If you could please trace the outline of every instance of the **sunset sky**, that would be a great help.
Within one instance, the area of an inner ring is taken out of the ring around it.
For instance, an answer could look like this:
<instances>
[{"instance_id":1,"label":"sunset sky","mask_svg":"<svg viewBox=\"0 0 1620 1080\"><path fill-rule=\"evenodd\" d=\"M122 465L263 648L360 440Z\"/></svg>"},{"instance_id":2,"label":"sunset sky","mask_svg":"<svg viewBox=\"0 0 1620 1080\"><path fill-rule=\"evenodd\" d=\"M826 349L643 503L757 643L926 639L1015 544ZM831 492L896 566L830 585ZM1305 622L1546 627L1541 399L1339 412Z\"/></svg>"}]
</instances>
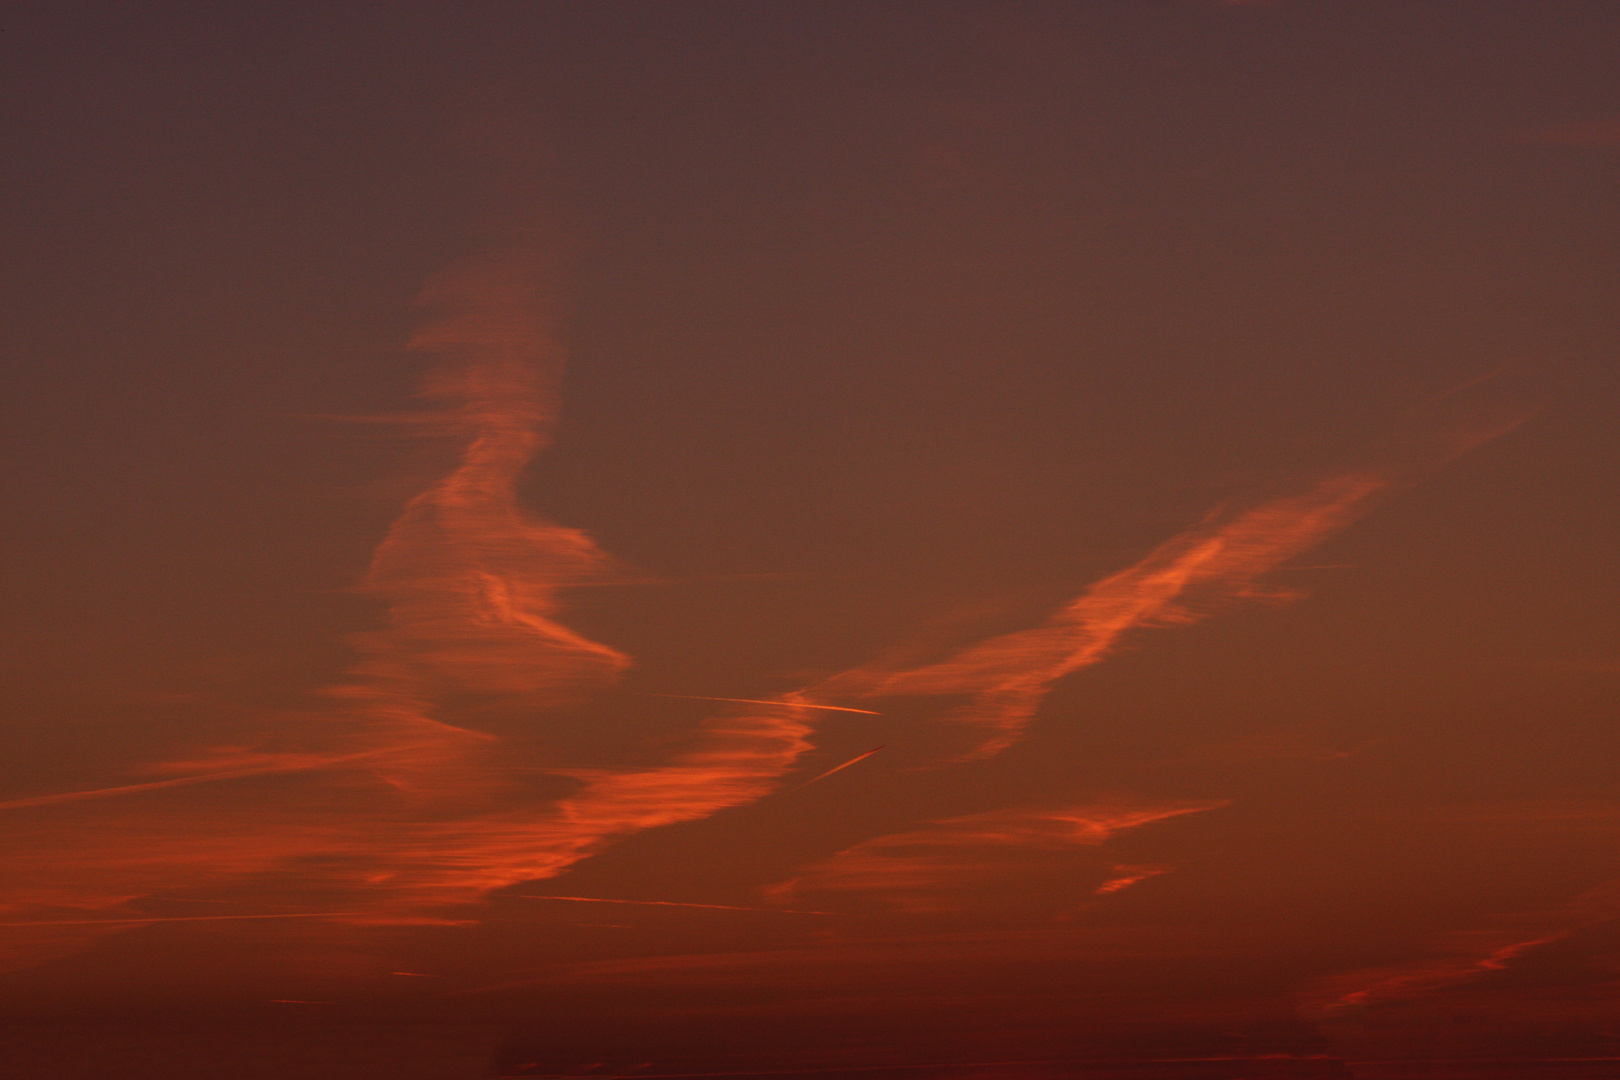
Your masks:
<instances>
[{"instance_id":1,"label":"sunset sky","mask_svg":"<svg viewBox=\"0 0 1620 1080\"><path fill-rule=\"evenodd\" d=\"M1612 1076L1620 1063L1620 422L1620 7L1600 0L515 0L297 3L55 3L6 9L0 485L0 1074L44 1080L449 1080L777 1073L830 1078L1511 1078Z\"/></svg>"}]
</instances>

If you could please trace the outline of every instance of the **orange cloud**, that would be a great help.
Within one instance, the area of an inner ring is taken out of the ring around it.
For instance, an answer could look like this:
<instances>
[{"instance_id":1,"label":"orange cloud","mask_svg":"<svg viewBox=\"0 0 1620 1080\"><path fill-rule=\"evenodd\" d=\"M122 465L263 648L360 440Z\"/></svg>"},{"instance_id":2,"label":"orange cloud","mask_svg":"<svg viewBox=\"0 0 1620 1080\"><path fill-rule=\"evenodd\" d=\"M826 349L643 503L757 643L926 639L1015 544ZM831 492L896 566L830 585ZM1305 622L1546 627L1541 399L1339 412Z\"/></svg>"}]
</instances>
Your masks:
<instances>
[{"instance_id":1,"label":"orange cloud","mask_svg":"<svg viewBox=\"0 0 1620 1080\"><path fill-rule=\"evenodd\" d=\"M386 626L353 638L359 658L344 683L321 693L328 706L282 718L260 747L226 747L152 769L164 778L15 800L0 808L36 816L9 836L9 866L22 872L0 898L11 922L100 923L121 917L150 921L126 906L136 899L273 874L282 893L361 907L385 919L418 918L412 910L475 901L490 889L554 875L619 835L709 815L768 793L808 747L813 706L794 695L777 702L731 703L698 731L689 750L666 765L646 769L579 771L536 764L515 780L498 734L455 722L469 707L494 702L527 715L609 686L631 662L621 651L587 638L559 621L563 588L608 577L617 567L587 534L528 515L517 498L516 483L549 438L563 362L544 264L529 252L514 251L467 263L430 281L422 299L437 315L410 339L409 348L435 357L422 394L433 408L410 419L417 430L461 444L456 464L408 503L376 551L361 588L386 603ZM104 801L123 800L110 828Z\"/></svg>"},{"instance_id":2,"label":"orange cloud","mask_svg":"<svg viewBox=\"0 0 1620 1080\"><path fill-rule=\"evenodd\" d=\"M1018 875L1054 866L1069 868L1078 849L1099 847L1116 833L1155 821L1220 808L1226 802L1192 802L1139 807L1074 807L1055 810L1016 808L930 822L918 828L865 840L803 870L797 877L772 887L767 894L783 902L811 896L819 906L852 899L890 910L918 913L957 911L981 902L987 891L1001 898L1018 893L1007 884ZM1048 895L1042 898L1063 902L1073 897ZM1083 891L1114 891L1093 886Z\"/></svg>"},{"instance_id":3,"label":"orange cloud","mask_svg":"<svg viewBox=\"0 0 1620 1080\"><path fill-rule=\"evenodd\" d=\"M1384 1003L1421 997L1509 969L1519 957L1542 946L1565 940L1579 931L1620 919L1620 882L1610 882L1579 895L1567 903L1545 911L1504 917L1501 925L1456 933L1444 940L1442 955L1346 973L1321 981L1304 999L1306 1013L1324 1018Z\"/></svg>"},{"instance_id":4,"label":"orange cloud","mask_svg":"<svg viewBox=\"0 0 1620 1080\"><path fill-rule=\"evenodd\" d=\"M454 440L459 451L448 471L409 501L376 550L361 587L386 605L386 625L351 639L359 658L340 685L321 692L319 707L282 716L258 746L226 746L146 771L161 777L0 803L30 826L4 834L11 880L0 899L7 922L96 923L150 915L132 906L148 898L234 884L266 907L364 911L370 921L432 922L434 910L477 901L493 889L553 876L631 833L709 816L774 792L810 747L815 722L829 711L869 712L826 699L965 695L941 718L973 727L981 741L971 756L991 755L1016 740L1054 681L1107 657L1133 629L1194 621L1227 601L1280 594L1259 585L1259 576L1343 528L1390 484L1389 471L1345 473L1295 496L1215 516L1092 587L1035 628L990 639L922 667L868 664L776 701L728 700L672 761L647 768L580 770L553 761L511 761L510 731L476 729L465 719L501 709L530 719L609 687L632 661L561 622L564 589L625 576L587 534L527 514L515 492L524 470L549 441L564 357L543 261L519 250L468 263L433 280L423 296L437 314L409 343L436 360L421 395L431 406L408 421L419 432ZM854 846L778 888L778 894L862 895L904 910L939 910L997 866L1099 844L1119 829L1218 805L1202 803L1143 808L1012 811L954 819Z\"/></svg>"},{"instance_id":5,"label":"orange cloud","mask_svg":"<svg viewBox=\"0 0 1620 1080\"><path fill-rule=\"evenodd\" d=\"M1360 971L1324 981L1307 1006L1307 1012L1320 1018L1387 1001L1421 996L1505 969L1512 960L1530 949L1562 939L1566 934L1562 932L1499 944L1501 935L1487 935L1495 939L1482 954L1420 960Z\"/></svg>"},{"instance_id":6,"label":"orange cloud","mask_svg":"<svg viewBox=\"0 0 1620 1080\"><path fill-rule=\"evenodd\" d=\"M458 268L431 281L422 298L441 314L411 337L409 347L439 358L421 396L442 404L442 425L465 441L461 459L452 472L412 499L377 549L362 588L388 601L388 628L356 637L362 656L354 684L335 692L392 723L451 693L550 696L608 682L631 663L623 653L585 638L555 620L560 589L611 570L614 563L585 533L534 518L520 507L514 486L535 455L548 444L565 352L553 333L542 267L531 253L515 252Z\"/></svg>"},{"instance_id":7,"label":"orange cloud","mask_svg":"<svg viewBox=\"0 0 1620 1080\"><path fill-rule=\"evenodd\" d=\"M1163 866L1142 866L1116 865L1110 869L1119 876L1107 880L1094 891L1096 895L1106 895L1121 891L1150 878L1169 872L1171 868Z\"/></svg>"},{"instance_id":8,"label":"orange cloud","mask_svg":"<svg viewBox=\"0 0 1620 1080\"><path fill-rule=\"evenodd\" d=\"M532 900L585 903L596 903L637 906L673 907L715 910L824 915L832 913L799 909L768 908L671 901L655 901L559 895L538 895L516 894L519 898Z\"/></svg>"},{"instance_id":9,"label":"orange cloud","mask_svg":"<svg viewBox=\"0 0 1620 1080\"><path fill-rule=\"evenodd\" d=\"M1201 523L1164 543L1135 564L1098 582L1036 627L987 639L934 663L906 668L874 662L842 672L805 691L817 700L959 695L968 699L944 710L937 719L973 729L980 741L957 760L992 757L1017 741L1055 681L1107 658L1136 629L1194 623L1229 604L1246 599L1292 599L1298 593L1261 584L1261 576L1317 546L1366 513L1379 494L1521 425L1536 411L1524 386L1535 374L1533 364L1505 365L1442 392L1406 417L1390 439L1379 467L1346 472L1320 481L1304 492L1243 509L1222 508Z\"/></svg>"},{"instance_id":10,"label":"orange cloud","mask_svg":"<svg viewBox=\"0 0 1620 1080\"><path fill-rule=\"evenodd\" d=\"M557 802L511 812L419 826L407 849L395 851L397 868L387 881L391 890L420 904L470 902L492 889L556 875L620 837L643 830L702 818L768 795L811 744L807 737L812 729L804 710L784 705L774 712L735 713L714 718L705 723L695 748L663 766L648 769L581 773L586 779L579 792Z\"/></svg>"},{"instance_id":11,"label":"orange cloud","mask_svg":"<svg viewBox=\"0 0 1620 1080\"><path fill-rule=\"evenodd\" d=\"M1375 474L1353 473L1323 481L1303 495L1279 499L1236 514L1216 514L1200 526L1170 540L1132 566L1098 582L1037 627L992 638L969 647L940 662L906 670L889 670L873 665L844 672L813 689L817 695L874 699L899 696L968 695L969 701L946 711L939 719L978 728L983 737L967 758L992 756L1017 741L1054 681L1108 657L1128 632L1142 627L1195 622L1221 603L1245 598L1289 595L1257 584L1259 576L1321 542L1360 515L1373 496L1387 487L1389 481Z\"/></svg>"}]
</instances>

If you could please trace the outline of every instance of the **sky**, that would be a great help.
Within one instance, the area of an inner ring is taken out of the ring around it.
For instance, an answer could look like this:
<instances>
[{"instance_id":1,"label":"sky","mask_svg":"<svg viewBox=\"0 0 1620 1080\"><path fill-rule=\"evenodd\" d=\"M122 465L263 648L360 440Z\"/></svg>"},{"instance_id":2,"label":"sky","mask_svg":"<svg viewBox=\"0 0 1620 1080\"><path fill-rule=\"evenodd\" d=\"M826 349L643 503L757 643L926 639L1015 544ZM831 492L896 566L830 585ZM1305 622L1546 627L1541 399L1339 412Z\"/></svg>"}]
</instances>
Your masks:
<instances>
[{"instance_id":1,"label":"sky","mask_svg":"<svg viewBox=\"0 0 1620 1080\"><path fill-rule=\"evenodd\" d=\"M20 1076L432 1080L502 1076L1247 1077L1460 1078L1609 1075L1620 1055L1620 792L1613 781L1620 676L1617 326L1620 10L1573 0L771 1L65 3L7 8L0 417L0 1029Z\"/></svg>"}]
</instances>

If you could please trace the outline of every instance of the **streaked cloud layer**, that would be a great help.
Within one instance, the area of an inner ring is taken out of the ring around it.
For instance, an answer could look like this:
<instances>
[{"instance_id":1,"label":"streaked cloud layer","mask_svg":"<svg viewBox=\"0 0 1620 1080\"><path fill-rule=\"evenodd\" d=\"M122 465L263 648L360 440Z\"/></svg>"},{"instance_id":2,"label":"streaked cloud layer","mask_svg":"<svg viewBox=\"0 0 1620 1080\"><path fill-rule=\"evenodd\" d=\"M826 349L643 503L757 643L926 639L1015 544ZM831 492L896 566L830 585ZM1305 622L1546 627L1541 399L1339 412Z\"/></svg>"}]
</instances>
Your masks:
<instances>
[{"instance_id":1,"label":"streaked cloud layer","mask_svg":"<svg viewBox=\"0 0 1620 1080\"><path fill-rule=\"evenodd\" d=\"M1223 507L1126 568L1099 581L1037 626L989 638L921 667L895 668L872 662L771 700L714 696L715 711L665 763L619 769L529 756L548 715L606 692L633 662L624 652L579 633L562 620L564 590L625 572L587 533L537 518L522 507L517 485L556 424L564 356L552 271L535 252L517 249L469 261L434 278L421 297L432 316L408 343L432 362L421 393L427 408L397 421L407 433L455 445L456 462L408 503L377 548L361 588L384 603L385 625L354 636L350 678L318 694L319 706L277 717L258 745L217 748L146 768L162 778L11 800L0 809L46 814L13 858L29 872L2 900L11 922L85 923L120 916L138 898L272 873L293 875L305 894L385 922L475 903L495 890L560 874L622 837L751 803L778 789L812 745L816 725L829 714L882 712L848 705L909 697L947 699L933 720L968 729L974 742L957 763L992 757L1021 738L1054 683L1109 657L1133 631L1190 624L1243 600L1291 598L1262 576L1335 535L1436 451L1404 452L1403 466L1344 472L1291 495L1244 508ZM1221 804L1198 802L1060 810L1013 809L942 820L860 843L774 887L775 897L855 896L902 910L948 910L1006 859L1102 844L1115 831ZM1511 427L1523 416L1496 411L1493 422L1431 423L1423 441L1447 456ZM1087 888L1105 896L1162 870L1126 867ZM193 817L187 793L208 791L208 821ZM113 812L119 822L116 842L93 824ZM873 750L800 782L812 783L866 759Z\"/></svg>"},{"instance_id":2,"label":"streaked cloud layer","mask_svg":"<svg viewBox=\"0 0 1620 1080\"><path fill-rule=\"evenodd\" d=\"M586 986L698 987L727 995L746 983L824 994L831 1010L859 1007L839 985L872 971L890 983L898 1016L936 979L985 1015L1030 1008L1025 993L974 989L989 969L1037 971L1055 963L1132 966L1174 938L1178 956L1218 952L1230 946L1164 927L1086 928L1097 910L1124 911L1178 865L1158 851L1178 819L1228 808L1233 799L1114 795L1105 800L1029 803L1004 790L1003 807L966 814L924 814L772 876L749 866L742 901L513 891L565 875L639 833L704 821L854 769L889 745L804 768L822 724L890 723L890 704L905 701L902 722L966 735L966 746L923 762L937 775L981 769L1032 731L1045 697L1058 682L1106 660L1143 631L1192 625L1243 603L1298 599L1265 576L1325 542L1440 462L1513 428L1528 412L1521 402L1479 404L1497 390L1497 375L1474 380L1422 409L1372 466L1340 471L1283 497L1221 507L1025 629L997 634L914 666L876 660L769 697L622 692L633 657L569 624L569 589L638 578L585 532L537 517L525 508L519 486L557 424L564 357L552 271L533 251L512 250L469 261L434 278L422 295L431 316L408 346L429 360L420 411L385 418L402 436L452 448L453 461L408 501L377 547L358 591L380 603L381 625L348 639L355 658L341 680L312 694L307 706L267 714L255 737L143 765L103 786L18 797L0 805L21 827L8 836L12 882L0 894L0 951L13 969L80 952L107 936L136 929L285 924L328 946L377 932L411 934L559 923L558 909L608 905L616 922L568 928L632 933L653 917L802 920L754 949L742 924L689 946L684 931L649 951L553 965L483 985L445 984L464 1000ZM1536 937L1491 935L1452 956L1354 972L1323 983L1308 1009L1319 1018L1468 982L1568 933L1556 928ZM619 711L631 696L645 709L702 701L707 715L671 739L629 748ZM554 726L590 724L615 753L586 761L552 749ZM276 1004L336 1004L315 991L267 999ZM230 905L228 912L177 913L188 902ZM1263 758L1339 760L1295 751Z\"/></svg>"}]
</instances>

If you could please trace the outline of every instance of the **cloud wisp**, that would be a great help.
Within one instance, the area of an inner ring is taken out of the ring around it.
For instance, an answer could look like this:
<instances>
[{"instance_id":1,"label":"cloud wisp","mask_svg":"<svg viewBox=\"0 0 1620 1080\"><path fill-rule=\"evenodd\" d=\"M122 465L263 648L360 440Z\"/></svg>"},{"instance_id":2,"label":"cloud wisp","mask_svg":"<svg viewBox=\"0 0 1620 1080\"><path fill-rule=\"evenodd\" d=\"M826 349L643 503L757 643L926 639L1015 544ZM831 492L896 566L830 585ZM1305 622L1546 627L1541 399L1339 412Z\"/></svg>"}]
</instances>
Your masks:
<instances>
[{"instance_id":1,"label":"cloud wisp","mask_svg":"<svg viewBox=\"0 0 1620 1080\"><path fill-rule=\"evenodd\" d=\"M804 691L815 700L881 701L885 699L953 696L966 699L945 708L936 718L974 732L977 743L955 760L970 761L997 755L1020 739L1054 683L1111 655L1138 629L1192 624L1243 600L1290 600L1299 592L1262 583L1263 576L1321 544L1366 514L1382 495L1402 487L1436 467L1520 426L1538 410L1519 370L1504 366L1445 391L1404 418L1378 464L1329 476L1299 493L1244 507L1220 507L1201 522L1158 546L1136 563L1097 582L1037 626L980 641L932 663L900 668L877 661L839 673Z\"/></svg>"},{"instance_id":2,"label":"cloud wisp","mask_svg":"<svg viewBox=\"0 0 1620 1080\"><path fill-rule=\"evenodd\" d=\"M433 361L422 391L427 409L393 421L458 447L450 469L409 501L378 547L360 588L386 605L385 625L351 639L359 658L342 683L319 693L320 706L282 718L260 746L221 748L148 769L162 779L19 799L0 806L36 817L15 853L28 883L0 896L9 923L93 925L127 914L134 899L271 873L298 880L286 888L369 913L355 918L409 919L422 909L475 902L491 889L554 875L619 835L711 814L770 793L806 749L816 711L807 700L726 702L673 761L652 768L579 770L539 761L528 772L550 777L551 789L526 790L510 769L508 731L484 731L462 719L497 713L531 718L609 687L632 662L623 652L580 634L558 619L563 589L614 577L620 568L586 533L537 518L524 510L516 488L531 460L550 443L565 355L549 268L533 251L514 250L467 262L432 279L421 300L434 314L407 344ZM96 824L111 799L120 800L114 835ZM202 817L181 801L200 789L211 792Z\"/></svg>"},{"instance_id":3,"label":"cloud wisp","mask_svg":"<svg viewBox=\"0 0 1620 1080\"><path fill-rule=\"evenodd\" d=\"M518 487L533 458L551 443L565 358L552 270L532 251L517 249L472 260L432 279L421 300L433 313L407 346L432 360L421 394L426 407L388 422L453 445L453 462L405 505L376 550L359 588L385 608L381 627L352 637L356 663L308 709L283 714L258 745L222 747L145 770L150 779L10 800L0 810L28 816L30 828L12 831L7 861L24 872L0 897L6 924L77 926L89 934L122 917L148 923L136 900L233 887L292 908L362 912L343 921L416 923L522 882L554 877L628 834L707 817L776 792L811 747L815 725L832 713L875 714L883 698L952 697L937 718L970 729L977 744L957 761L990 757L1017 741L1055 681L1107 658L1136 629L1193 622L1236 600L1289 595L1261 584L1261 576L1334 535L1401 478L1396 467L1345 472L1288 497L1215 514L1064 605L1038 626L986 639L934 662L906 668L874 661L776 699L712 698L717 707L678 755L648 768L577 768L525 747L546 719L611 687L632 662L624 652L584 635L561 620L566 589L626 579L626 571L585 532L536 517L523 507ZM1117 830L1218 805L1205 803L1118 810L1008 811L940 822L852 847L777 888L776 895L871 895L907 911L951 906L940 898L1011 852L1066 851L1100 842ZM1443 458L1511 427L1521 416L1447 428ZM1127 887L1124 874L1091 885L1105 893ZM810 779L812 784L864 759L868 753Z\"/></svg>"},{"instance_id":4,"label":"cloud wisp","mask_svg":"<svg viewBox=\"0 0 1620 1080\"><path fill-rule=\"evenodd\" d=\"M970 759L994 756L1018 740L1055 681L1109 657L1129 632L1143 627L1187 624L1201 619L1223 603L1254 597L1281 598L1291 594L1259 584L1259 576L1322 542L1361 515L1373 497L1387 488L1390 482L1374 473L1351 473L1324 481L1303 494L1280 499L1237 513L1220 513L1165 543L1132 566L1099 581L1036 627L984 640L938 662L903 670L888 670L876 665L846 671L815 688L814 693L838 700L960 695L969 699L944 711L939 720L968 726L979 733L979 743L963 757Z\"/></svg>"},{"instance_id":5,"label":"cloud wisp","mask_svg":"<svg viewBox=\"0 0 1620 1080\"><path fill-rule=\"evenodd\" d=\"M1218 809L1224 800L1135 806L1082 806L1052 809L1022 807L939 820L861 842L812 865L768 890L769 897L783 903L812 899L820 906L842 901L882 910L915 914L956 912L1005 896L1011 879L1052 869L1071 870L1076 854L1088 848L1099 848L1118 833L1158 821ZM1086 892L1113 892L1150 875L1146 871L1124 883L1120 874L1084 889L1076 887L1070 905ZM1139 867L1107 867L1094 867L1096 878L1118 870L1149 871Z\"/></svg>"},{"instance_id":6,"label":"cloud wisp","mask_svg":"<svg viewBox=\"0 0 1620 1080\"><path fill-rule=\"evenodd\" d=\"M1348 1014L1383 1004L1421 998L1475 982L1513 967L1520 958L1542 947L1570 939L1580 932L1620 921L1620 882L1611 881L1582 893L1566 903L1543 911L1502 917L1492 925L1454 933L1438 943L1433 956L1344 973L1322 980L1303 999L1305 1013L1320 1020Z\"/></svg>"}]
</instances>

